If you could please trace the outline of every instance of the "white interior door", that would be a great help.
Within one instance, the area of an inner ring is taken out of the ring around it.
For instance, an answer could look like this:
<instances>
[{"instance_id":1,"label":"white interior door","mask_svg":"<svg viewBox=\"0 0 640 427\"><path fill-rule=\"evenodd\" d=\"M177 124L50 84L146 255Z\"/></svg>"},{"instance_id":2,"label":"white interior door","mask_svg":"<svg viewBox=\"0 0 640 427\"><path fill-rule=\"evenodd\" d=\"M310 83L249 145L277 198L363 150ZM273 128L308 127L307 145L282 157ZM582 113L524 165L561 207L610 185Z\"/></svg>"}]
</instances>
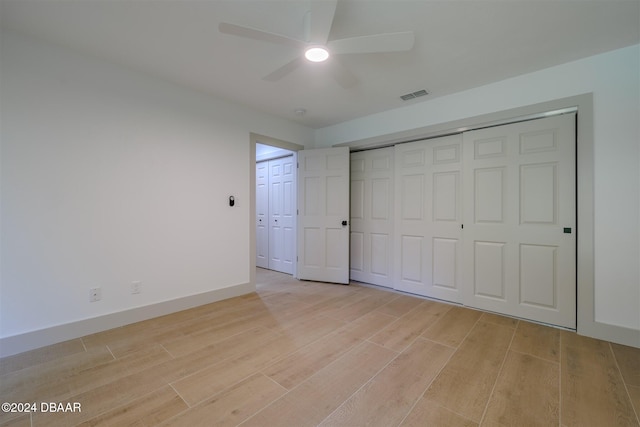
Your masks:
<instances>
[{"instance_id":1,"label":"white interior door","mask_svg":"<svg viewBox=\"0 0 640 427\"><path fill-rule=\"evenodd\" d=\"M345 147L298 151L298 264L297 275L299 279L349 284L349 149Z\"/></svg>"},{"instance_id":2,"label":"white interior door","mask_svg":"<svg viewBox=\"0 0 640 427\"><path fill-rule=\"evenodd\" d=\"M462 213L461 197L462 173L462 135L454 135L409 143L396 145L395 150L396 227L394 232L395 238L395 288L403 291L454 302L461 301L460 291L462 275L461 260L462 248L461 235Z\"/></svg>"},{"instance_id":3,"label":"white interior door","mask_svg":"<svg viewBox=\"0 0 640 427\"><path fill-rule=\"evenodd\" d=\"M268 161L269 168L269 269L291 274L293 270L294 248L294 222L295 206L294 187L295 167L292 155L282 158Z\"/></svg>"},{"instance_id":4,"label":"white interior door","mask_svg":"<svg viewBox=\"0 0 640 427\"><path fill-rule=\"evenodd\" d=\"M269 202L268 179L268 161L256 162L256 267L269 268L269 245L268 226L269 216L268 212Z\"/></svg>"},{"instance_id":5,"label":"white interior door","mask_svg":"<svg viewBox=\"0 0 640 427\"><path fill-rule=\"evenodd\" d=\"M465 153L464 202L464 249L465 305L571 328L576 327L576 265L575 114L570 114L474 131L464 134Z\"/></svg>"},{"instance_id":6,"label":"white interior door","mask_svg":"<svg viewBox=\"0 0 640 427\"><path fill-rule=\"evenodd\" d=\"M384 148L354 153L350 154L350 174L351 178L350 211L351 216L350 231L350 279L387 287L393 287L393 233L394 225L393 221L394 207L394 147Z\"/></svg>"}]
</instances>

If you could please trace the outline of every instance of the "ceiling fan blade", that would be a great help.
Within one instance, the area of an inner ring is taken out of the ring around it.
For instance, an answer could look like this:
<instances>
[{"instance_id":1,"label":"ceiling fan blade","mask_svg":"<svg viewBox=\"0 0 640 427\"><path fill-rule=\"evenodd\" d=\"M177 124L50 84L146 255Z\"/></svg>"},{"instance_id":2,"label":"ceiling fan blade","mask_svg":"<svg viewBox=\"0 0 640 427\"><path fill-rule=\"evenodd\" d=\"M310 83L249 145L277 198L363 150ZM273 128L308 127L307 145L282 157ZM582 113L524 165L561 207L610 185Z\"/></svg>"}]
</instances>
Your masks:
<instances>
[{"instance_id":1,"label":"ceiling fan blade","mask_svg":"<svg viewBox=\"0 0 640 427\"><path fill-rule=\"evenodd\" d=\"M275 82L281 79L288 74L300 66L305 61L300 57L298 57L283 66L277 69L263 78L266 81Z\"/></svg>"},{"instance_id":2,"label":"ceiling fan blade","mask_svg":"<svg viewBox=\"0 0 640 427\"><path fill-rule=\"evenodd\" d=\"M323 45L326 44L332 25L337 5L337 0L312 0L310 3L310 11L305 17L306 41L315 44Z\"/></svg>"},{"instance_id":3,"label":"ceiling fan blade","mask_svg":"<svg viewBox=\"0 0 640 427\"><path fill-rule=\"evenodd\" d=\"M238 25L223 22L219 24L218 30L222 33L252 39L298 48L304 48L307 44L302 41L294 39L281 35Z\"/></svg>"},{"instance_id":4,"label":"ceiling fan blade","mask_svg":"<svg viewBox=\"0 0 640 427\"><path fill-rule=\"evenodd\" d=\"M373 53L407 51L413 48L415 37L412 31L405 32L389 33L365 36L349 38L331 41L327 45L331 53L336 54Z\"/></svg>"},{"instance_id":5,"label":"ceiling fan blade","mask_svg":"<svg viewBox=\"0 0 640 427\"><path fill-rule=\"evenodd\" d=\"M339 85L346 89L350 88L356 85L357 79L340 61L332 57L330 65L330 72Z\"/></svg>"}]
</instances>

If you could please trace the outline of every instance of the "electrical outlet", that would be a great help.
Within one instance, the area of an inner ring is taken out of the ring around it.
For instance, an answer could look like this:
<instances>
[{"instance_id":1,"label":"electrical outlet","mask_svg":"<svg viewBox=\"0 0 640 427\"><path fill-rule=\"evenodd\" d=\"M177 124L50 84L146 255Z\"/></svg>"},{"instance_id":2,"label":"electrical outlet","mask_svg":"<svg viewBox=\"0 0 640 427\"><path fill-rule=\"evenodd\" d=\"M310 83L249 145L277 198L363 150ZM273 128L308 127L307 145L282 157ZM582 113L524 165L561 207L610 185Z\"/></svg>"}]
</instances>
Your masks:
<instances>
[{"instance_id":1,"label":"electrical outlet","mask_svg":"<svg viewBox=\"0 0 640 427\"><path fill-rule=\"evenodd\" d=\"M142 282L140 281L135 281L131 282L131 294L137 294L141 293L142 288L141 290Z\"/></svg>"},{"instance_id":2,"label":"electrical outlet","mask_svg":"<svg viewBox=\"0 0 640 427\"><path fill-rule=\"evenodd\" d=\"M101 288L99 287L95 288L91 288L89 292L89 302L95 302L101 300Z\"/></svg>"}]
</instances>

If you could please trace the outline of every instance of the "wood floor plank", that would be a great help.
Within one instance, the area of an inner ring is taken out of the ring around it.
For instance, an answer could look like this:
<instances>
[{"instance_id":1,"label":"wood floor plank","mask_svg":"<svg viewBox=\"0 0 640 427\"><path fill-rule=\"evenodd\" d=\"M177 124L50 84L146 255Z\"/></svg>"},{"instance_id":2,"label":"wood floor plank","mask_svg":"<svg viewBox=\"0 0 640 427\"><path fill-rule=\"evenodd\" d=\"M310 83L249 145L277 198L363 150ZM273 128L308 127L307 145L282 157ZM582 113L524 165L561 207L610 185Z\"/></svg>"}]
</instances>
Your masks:
<instances>
[{"instance_id":1,"label":"wood floor plank","mask_svg":"<svg viewBox=\"0 0 640 427\"><path fill-rule=\"evenodd\" d=\"M457 350L427 391L425 396L436 403L475 422L479 423L491 393L514 332L511 327L497 325L479 320L472 330Z\"/></svg>"},{"instance_id":2,"label":"wood floor plank","mask_svg":"<svg viewBox=\"0 0 640 427\"><path fill-rule=\"evenodd\" d=\"M185 339L171 341L161 344L172 356L178 358L201 351L208 352L217 352L219 358L229 357L237 351L243 351L243 346L252 346L255 341L260 339L269 335L274 335L271 331L261 327L256 327L221 340L213 342L205 342L192 337L185 337Z\"/></svg>"},{"instance_id":3,"label":"wood floor plank","mask_svg":"<svg viewBox=\"0 0 640 427\"><path fill-rule=\"evenodd\" d=\"M69 391L63 394L54 396L56 399L63 400L68 399L72 396L108 383L123 377L150 369L167 361L171 360L171 356L160 346L154 346L154 347L131 354L126 357L92 367L83 371L67 380Z\"/></svg>"},{"instance_id":4,"label":"wood floor plank","mask_svg":"<svg viewBox=\"0 0 640 427\"><path fill-rule=\"evenodd\" d=\"M343 330L347 331L364 340L371 337L395 321L397 317L391 316L377 311L373 311L365 315L346 325Z\"/></svg>"},{"instance_id":5,"label":"wood floor plank","mask_svg":"<svg viewBox=\"0 0 640 427\"><path fill-rule=\"evenodd\" d=\"M217 364L231 359L240 357L241 355L259 351L265 345L275 339L278 335L263 328L256 328L245 333L239 334L221 342L190 352L184 355L163 363L153 368L155 374L166 382L170 384L193 375Z\"/></svg>"},{"instance_id":6,"label":"wood floor plank","mask_svg":"<svg viewBox=\"0 0 640 427\"><path fill-rule=\"evenodd\" d=\"M638 419L634 416L631 403L615 360L609 343L604 341L581 336L571 332L561 331L561 396L562 400L561 423L566 426L638 426Z\"/></svg>"},{"instance_id":7,"label":"wood floor plank","mask_svg":"<svg viewBox=\"0 0 640 427\"><path fill-rule=\"evenodd\" d=\"M343 323L335 319L323 318L316 318L311 324L301 325L303 329L296 334L288 330L276 336L271 340L257 347L204 369L188 377L171 384L189 405L193 405L220 392L238 382L252 373L263 369L276 361L293 353L308 344L336 329Z\"/></svg>"},{"instance_id":8,"label":"wood floor plank","mask_svg":"<svg viewBox=\"0 0 640 427\"><path fill-rule=\"evenodd\" d=\"M259 427L269 426L274 427L280 426L287 427L294 426L298 427L315 426L337 408L346 399L370 379L398 354L375 344L364 342L330 365L321 370L294 389L240 425L244 427L252 426Z\"/></svg>"},{"instance_id":9,"label":"wood floor plank","mask_svg":"<svg viewBox=\"0 0 640 427\"><path fill-rule=\"evenodd\" d=\"M296 288L287 294L295 304L301 304L311 306L328 301L332 301L338 298L345 298L345 296L354 294L355 292L351 290L348 292L327 292L325 289L315 286L311 287ZM277 300L282 298L282 294L278 294L272 299Z\"/></svg>"},{"instance_id":10,"label":"wood floor plank","mask_svg":"<svg viewBox=\"0 0 640 427\"><path fill-rule=\"evenodd\" d=\"M267 325L271 331L284 334L288 336L292 339L306 341L306 343L310 342L322 336L332 332L347 324L347 322L334 317L319 315L301 314L296 317L282 321L272 325L268 324Z\"/></svg>"},{"instance_id":11,"label":"wood floor plank","mask_svg":"<svg viewBox=\"0 0 640 427\"><path fill-rule=\"evenodd\" d=\"M268 315L267 311L256 305L251 305L234 312L225 311L214 315L207 315L197 319L193 319L170 326L150 330L142 334L137 334L112 341L107 344L115 357L119 358L136 351L158 344L164 345L168 343L177 342L176 346L180 346L180 340L195 340L204 346L260 325L260 321Z\"/></svg>"},{"instance_id":12,"label":"wood floor plank","mask_svg":"<svg viewBox=\"0 0 640 427\"><path fill-rule=\"evenodd\" d=\"M162 337L158 337L158 342L165 348L175 357L178 357L194 350L205 347L250 330L260 327L263 322L268 319L268 314L260 313L253 316L248 316L242 317L234 321L208 327L203 327L198 330L174 338Z\"/></svg>"},{"instance_id":13,"label":"wood floor plank","mask_svg":"<svg viewBox=\"0 0 640 427\"><path fill-rule=\"evenodd\" d=\"M18 408L14 408L15 412L10 412L13 410L10 408L8 412L3 411L5 410L0 411L0 426L11 426L15 425L19 426L24 425L31 426L31 413L22 411L23 412L18 412ZM9 400L1 396L0 399L2 403L19 403L13 400Z\"/></svg>"},{"instance_id":14,"label":"wood floor plank","mask_svg":"<svg viewBox=\"0 0 640 427\"><path fill-rule=\"evenodd\" d=\"M33 415L32 421L34 427L46 426L51 427L76 425L94 418L102 414L116 409L140 398L166 385L161 378L155 375L152 369L140 373L123 377L111 382L59 401L64 402L78 402L81 406L81 412L62 412L50 413L38 412Z\"/></svg>"},{"instance_id":15,"label":"wood floor plank","mask_svg":"<svg viewBox=\"0 0 640 427\"><path fill-rule=\"evenodd\" d=\"M510 317L497 314L493 313L484 312L481 317L481 320L485 322L492 323L497 325L509 327L515 329L519 321L516 319Z\"/></svg>"},{"instance_id":16,"label":"wood floor plank","mask_svg":"<svg viewBox=\"0 0 640 427\"><path fill-rule=\"evenodd\" d=\"M214 425L218 427L233 426L237 425L270 403L283 395L287 390L265 376L261 374L255 374L232 387L173 418L162 425L179 427L186 426L199 426Z\"/></svg>"},{"instance_id":17,"label":"wood floor plank","mask_svg":"<svg viewBox=\"0 0 640 427\"><path fill-rule=\"evenodd\" d=\"M69 382L83 373L95 367L106 364L115 360L107 348L103 346L86 352L73 354L53 361L31 366L20 371L13 372L0 377L0 394L6 401L19 402L33 401L35 398L48 399L58 396L62 396L70 391Z\"/></svg>"},{"instance_id":18,"label":"wood floor plank","mask_svg":"<svg viewBox=\"0 0 640 427\"><path fill-rule=\"evenodd\" d=\"M509 351L505 362L488 405L482 424L508 427L521 425L546 427L547 426L557 426L559 422L560 393L559 364L526 354Z\"/></svg>"},{"instance_id":19,"label":"wood floor plank","mask_svg":"<svg viewBox=\"0 0 640 427\"><path fill-rule=\"evenodd\" d=\"M452 306L434 325L426 330L422 335L422 337L453 347L458 347L476 323L481 316L482 312L461 307Z\"/></svg>"},{"instance_id":20,"label":"wood floor plank","mask_svg":"<svg viewBox=\"0 0 640 427\"><path fill-rule=\"evenodd\" d=\"M263 305L261 310L275 318L284 318L307 313L312 304L303 303L298 295L293 295L289 293L283 294L277 294L271 297L268 297L262 300ZM318 297L318 303L323 300L331 299L326 297Z\"/></svg>"},{"instance_id":21,"label":"wood floor plank","mask_svg":"<svg viewBox=\"0 0 640 427\"><path fill-rule=\"evenodd\" d=\"M382 425L386 426L397 425L403 420L414 404L448 360L454 351L453 349L430 341L418 339L371 380L346 401L334 412L319 425L324 426L341 425L348 426L371 425Z\"/></svg>"},{"instance_id":22,"label":"wood floor plank","mask_svg":"<svg viewBox=\"0 0 640 427\"><path fill-rule=\"evenodd\" d=\"M13 398L22 400L32 399L36 396L47 401L60 401L90 389L94 388L135 372L155 366L172 358L160 345L149 349L135 353L121 359L114 359L107 349L93 349L85 354L89 356L94 355L96 356L87 360L83 360L76 364L71 360L66 361L65 365L61 365L62 370L57 369L41 371L35 369L30 378L20 377L2 382L4 386L10 387Z\"/></svg>"},{"instance_id":23,"label":"wood floor plank","mask_svg":"<svg viewBox=\"0 0 640 427\"><path fill-rule=\"evenodd\" d=\"M31 397L31 401L48 402L79 402L82 407L82 413L46 413L38 412L32 416L34 425L74 425L97 416L103 412L114 409L149 393L165 384L155 373L154 369L164 361L170 360L168 353L159 347L150 351L143 351L119 360L114 360L74 372L65 378L50 378L36 390L36 396Z\"/></svg>"},{"instance_id":24,"label":"wood floor plank","mask_svg":"<svg viewBox=\"0 0 640 427\"><path fill-rule=\"evenodd\" d=\"M264 370L263 373L288 389L292 389L313 374L331 363L352 348L378 331L385 326L394 321L395 317L376 312L372 312L349 324L341 329L306 346Z\"/></svg>"},{"instance_id":25,"label":"wood floor plank","mask_svg":"<svg viewBox=\"0 0 640 427\"><path fill-rule=\"evenodd\" d=\"M397 317L401 317L414 308L418 306L421 302L421 300L417 298L405 295L398 295L396 298L385 304L376 309L378 311L390 315Z\"/></svg>"},{"instance_id":26,"label":"wood floor plank","mask_svg":"<svg viewBox=\"0 0 640 427\"><path fill-rule=\"evenodd\" d=\"M546 326L524 321L519 321L511 347L512 350L522 353L528 354L558 363L559 361L560 330Z\"/></svg>"},{"instance_id":27,"label":"wood floor plank","mask_svg":"<svg viewBox=\"0 0 640 427\"><path fill-rule=\"evenodd\" d=\"M85 352L85 348L80 338L51 345L22 353L17 355L0 358L0 376L32 366L48 362L54 361L60 358L74 354Z\"/></svg>"},{"instance_id":28,"label":"wood floor plank","mask_svg":"<svg viewBox=\"0 0 640 427\"><path fill-rule=\"evenodd\" d=\"M614 343L610 344L624 380L627 385L640 386L640 348L635 348Z\"/></svg>"},{"instance_id":29,"label":"wood floor plank","mask_svg":"<svg viewBox=\"0 0 640 427\"><path fill-rule=\"evenodd\" d=\"M21 415L3 420L2 414L0 416L0 427L31 427L31 419L29 414L21 414Z\"/></svg>"},{"instance_id":30,"label":"wood floor plank","mask_svg":"<svg viewBox=\"0 0 640 427\"><path fill-rule=\"evenodd\" d=\"M402 427L420 427L431 426L454 427L477 427L478 423L469 420L425 398L421 398L410 413L400 425Z\"/></svg>"},{"instance_id":31,"label":"wood floor plank","mask_svg":"<svg viewBox=\"0 0 640 427\"><path fill-rule=\"evenodd\" d=\"M640 423L640 386L627 385L627 389L629 393L632 404L635 410L636 417L639 423Z\"/></svg>"},{"instance_id":32,"label":"wood floor plank","mask_svg":"<svg viewBox=\"0 0 640 427\"><path fill-rule=\"evenodd\" d=\"M157 425L188 409L187 405L176 393L170 386L165 386L131 402L100 415L79 425L82 426L126 426L135 425L148 426Z\"/></svg>"},{"instance_id":33,"label":"wood floor plank","mask_svg":"<svg viewBox=\"0 0 640 427\"><path fill-rule=\"evenodd\" d=\"M309 316L326 315L332 316L330 313L338 310L358 300L364 298L356 293L349 293L351 294L333 296L329 298L324 298L316 302L309 306L305 306L304 314Z\"/></svg>"},{"instance_id":34,"label":"wood floor plank","mask_svg":"<svg viewBox=\"0 0 640 427\"><path fill-rule=\"evenodd\" d=\"M331 310L325 315L345 321L352 321L383 305L388 301L389 297L379 293L367 292L367 295L363 298L353 303L336 310Z\"/></svg>"},{"instance_id":35,"label":"wood floor plank","mask_svg":"<svg viewBox=\"0 0 640 427\"><path fill-rule=\"evenodd\" d=\"M139 340L145 341L157 334L169 334L173 333L177 335L189 334L192 330L197 330L202 326L206 326L216 323L224 323L246 315L251 315L264 306L255 293L229 299L154 318L128 325L89 335L82 338L84 344L89 349L95 346L134 343Z\"/></svg>"},{"instance_id":36,"label":"wood floor plank","mask_svg":"<svg viewBox=\"0 0 640 427\"><path fill-rule=\"evenodd\" d=\"M338 358L354 346L363 341L355 337L342 334L343 335L332 336L320 340L294 353L263 371L263 373L287 389L291 389L312 375Z\"/></svg>"},{"instance_id":37,"label":"wood floor plank","mask_svg":"<svg viewBox=\"0 0 640 427\"><path fill-rule=\"evenodd\" d=\"M451 306L433 301L422 301L420 304L393 323L372 337L370 341L399 352L403 351L406 348L419 336L426 330L440 319L447 311L451 309Z\"/></svg>"}]
</instances>

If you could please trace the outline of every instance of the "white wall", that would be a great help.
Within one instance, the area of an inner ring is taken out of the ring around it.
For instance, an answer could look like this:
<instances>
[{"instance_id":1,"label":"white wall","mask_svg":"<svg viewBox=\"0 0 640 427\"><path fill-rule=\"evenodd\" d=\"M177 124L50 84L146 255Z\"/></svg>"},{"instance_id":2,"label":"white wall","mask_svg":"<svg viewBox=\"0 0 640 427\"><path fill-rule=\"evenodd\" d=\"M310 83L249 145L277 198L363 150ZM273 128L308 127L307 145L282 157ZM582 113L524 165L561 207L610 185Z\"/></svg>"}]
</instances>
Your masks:
<instances>
[{"instance_id":1,"label":"white wall","mask_svg":"<svg viewBox=\"0 0 640 427\"><path fill-rule=\"evenodd\" d=\"M562 98L592 92L594 101L594 184L595 306L595 321L605 324L640 330L640 173L640 46L636 45L466 91L316 130L316 146L320 147L381 136Z\"/></svg>"},{"instance_id":2,"label":"white wall","mask_svg":"<svg viewBox=\"0 0 640 427\"><path fill-rule=\"evenodd\" d=\"M182 88L112 64L12 34L2 33L1 90L1 240L0 339L143 306L249 283L252 254L250 247L250 168L255 167L250 155L250 131L305 145L312 144L313 132L304 127ZM93 287L102 287L102 301L89 303L89 291ZM130 282L142 280L142 294L130 295ZM236 207L228 207L228 195L235 195Z\"/></svg>"}]
</instances>

